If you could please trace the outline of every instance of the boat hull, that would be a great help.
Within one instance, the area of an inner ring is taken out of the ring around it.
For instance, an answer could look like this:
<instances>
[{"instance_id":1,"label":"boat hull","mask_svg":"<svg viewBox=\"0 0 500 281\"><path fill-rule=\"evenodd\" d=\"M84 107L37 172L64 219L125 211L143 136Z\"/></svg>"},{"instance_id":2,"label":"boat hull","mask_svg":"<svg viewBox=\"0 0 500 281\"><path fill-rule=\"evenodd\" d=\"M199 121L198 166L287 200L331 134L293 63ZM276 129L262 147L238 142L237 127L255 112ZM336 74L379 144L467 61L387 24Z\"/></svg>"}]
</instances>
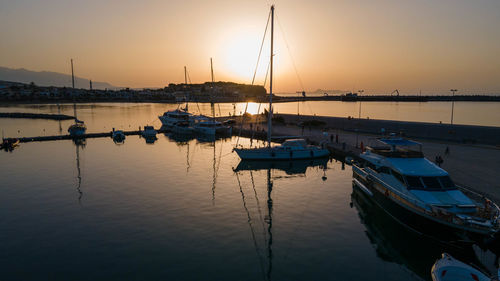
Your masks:
<instances>
[{"instance_id":1,"label":"boat hull","mask_svg":"<svg viewBox=\"0 0 500 281\"><path fill-rule=\"evenodd\" d=\"M209 136L224 135L231 135L232 131L232 128L230 127L217 127L219 128L211 127L196 127L195 130L197 133Z\"/></svg>"},{"instance_id":2,"label":"boat hull","mask_svg":"<svg viewBox=\"0 0 500 281\"><path fill-rule=\"evenodd\" d=\"M262 148L260 149L235 149L235 150L239 157L243 160L289 160L308 159L323 158L328 157L330 153L327 149L316 149L308 150L310 149L288 151L283 149L284 150L279 150L271 148Z\"/></svg>"},{"instance_id":3,"label":"boat hull","mask_svg":"<svg viewBox=\"0 0 500 281\"><path fill-rule=\"evenodd\" d=\"M356 169L353 169L353 184L358 186L360 189L371 197L375 203L387 213L402 224L416 232L444 241L476 241L485 242L492 237L493 233L485 232L480 232L475 229L471 229L449 223L447 224L431 218L407 207L401 203L397 203L393 198L394 194L388 189L375 181L368 180L356 172Z\"/></svg>"}]
</instances>

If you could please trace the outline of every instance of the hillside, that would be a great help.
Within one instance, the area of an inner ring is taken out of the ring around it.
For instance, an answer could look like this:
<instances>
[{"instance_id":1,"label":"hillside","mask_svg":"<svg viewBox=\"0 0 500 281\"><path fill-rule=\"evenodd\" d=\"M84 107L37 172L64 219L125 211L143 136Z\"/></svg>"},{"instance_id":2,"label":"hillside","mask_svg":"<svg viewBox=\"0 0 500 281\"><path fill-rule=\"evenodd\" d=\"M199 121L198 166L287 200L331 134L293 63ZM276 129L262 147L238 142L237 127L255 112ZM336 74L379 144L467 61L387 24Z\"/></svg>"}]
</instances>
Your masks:
<instances>
[{"instance_id":1,"label":"hillside","mask_svg":"<svg viewBox=\"0 0 500 281\"><path fill-rule=\"evenodd\" d=\"M71 87L71 75L61 73L46 71L33 71L21 68L22 69L13 69L4 67L0 67L0 80L24 83L28 84L33 82L37 85L42 86ZM75 88L89 88L89 79L87 79L75 76ZM95 89L113 89L117 87L105 82L100 82L92 81L93 87Z\"/></svg>"}]
</instances>

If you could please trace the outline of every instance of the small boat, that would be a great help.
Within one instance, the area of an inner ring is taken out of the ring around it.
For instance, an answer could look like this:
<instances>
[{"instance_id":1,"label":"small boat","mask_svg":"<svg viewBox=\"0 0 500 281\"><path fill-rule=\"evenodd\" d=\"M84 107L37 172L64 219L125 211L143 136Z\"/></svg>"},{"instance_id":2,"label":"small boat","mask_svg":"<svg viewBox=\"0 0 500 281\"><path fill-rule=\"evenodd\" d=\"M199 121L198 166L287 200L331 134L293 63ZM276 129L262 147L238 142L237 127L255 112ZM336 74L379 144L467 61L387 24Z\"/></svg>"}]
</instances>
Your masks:
<instances>
[{"instance_id":1,"label":"small boat","mask_svg":"<svg viewBox=\"0 0 500 281\"><path fill-rule=\"evenodd\" d=\"M269 112L267 117L268 121L267 138L267 147L263 148L235 148L234 150L242 160L283 160L310 159L328 157L330 153L328 149L316 146L308 145L304 139L291 139L286 141L282 144L277 146L271 146L272 134L273 104L272 106L273 90L273 55L274 57L273 48L273 36L271 36L270 72L269 89ZM271 35L273 34L274 20L274 5L271 8Z\"/></svg>"},{"instance_id":2,"label":"small boat","mask_svg":"<svg viewBox=\"0 0 500 281\"><path fill-rule=\"evenodd\" d=\"M11 151L18 146L19 146L20 140L16 138L5 138L7 139L3 139L2 143L0 145L0 149L4 149L6 151Z\"/></svg>"},{"instance_id":3,"label":"small boat","mask_svg":"<svg viewBox=\"0 0 500 281\"><path fill-rule=\"evenodd\" d=\"M112 138L115 143L123 143L126 137L124 131L122 130L116 130L113 128L112 134Z\"/></svg>"},{"instance_id":4,"label":"small boat","mask_svg":"<svg viewBox=\"0 0 500 281\"><path fill-rule=\"evenodd\" d=\"M474 240L481 240L488 237L492 237L500 230L500 210L497 205L483 196L454 183L447 172L424 157L420 143L401 138L383 138L376 141L382 146L367 146L366 151L360 154L360 163L352 163L353 177L353 182L369 195L384 210L404 223L412 223L419 231L448 239L456 238L461 239L468 238Z\"/></svg>"},{"instance_id":5,"label":"small boat","mask_svg":"<svg viewBox=\"0 0 500 281\"><path fill-rule=\"evenodd\" d=\"M450 255L446 253L443 253L441 258L436 261L433 266L431 270L432 281L488 281L499 280L500 276L500 271L498 277L494 278L489 276L477 268L471 265L462 262L454 258Z\"/></svg>"},{"instance_id":6,"label":"small boat","mask_svg":"<svg viewBox=\"0 0 500 281\"><path fill-rule=\"evenodd\" d=\"M156 137L157 132L154 128L153 126L144 126L144 128L141 132L141 134L144 138L148 139L155 139Z\"/></svg>"},{"instance_id":7,"label":"small boat","mask_svg":"<svg viewBox=\"0 0 500 281\"><path fill-rule=\"evenodd\" d=\"M83 121L79 120L78 121L77 115L76 104L73 104L74 112L75 123L71 125L68 129L68 133L72 136L81 136L85 134L87 128Z\"/></svg>"},{"instance_id":8,"label":"small boat","mask_svg":"<svg viewBox=\"0 0 500 281\"><path fill-rule=\"evenodd\" d=\"M76 123L71 125L68 129L68 133L72 136L81 136L85 134L87 128L86 128L85 124L81 121L77 121Z\"/></svg>"}]
</instances>

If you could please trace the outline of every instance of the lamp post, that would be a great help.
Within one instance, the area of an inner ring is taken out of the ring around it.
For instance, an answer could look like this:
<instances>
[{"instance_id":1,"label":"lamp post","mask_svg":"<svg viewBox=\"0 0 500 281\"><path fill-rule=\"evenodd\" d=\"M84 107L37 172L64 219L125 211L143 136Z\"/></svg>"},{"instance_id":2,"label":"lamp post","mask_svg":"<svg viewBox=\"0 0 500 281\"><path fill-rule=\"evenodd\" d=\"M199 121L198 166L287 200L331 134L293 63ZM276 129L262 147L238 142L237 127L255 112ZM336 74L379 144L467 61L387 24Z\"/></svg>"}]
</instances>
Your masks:
<instances>
[{"instance_id":1,"label":"lamp post","mask_svg":"<svg viewBox=\"0 0 500 281\"><path fill-rule=\"evenodd\" d=\"M360 90L358 91L359 93L359 112L358 119L362 118L361 117L361 95L364 91L365 90Z\"/></svg>"},{"instance_id":2,"label":"lamp post","mask_svg":"<svg viewBox=\"0 0 500 281\"><path fill-rule=\"evenodd\" d=\"M450 89L450 90L452 93L452 102L451 117L451 125L453 125L453 121L454 109L454 98L455 92L459 91L456 89Z\"/></svg>"}]
</instances>

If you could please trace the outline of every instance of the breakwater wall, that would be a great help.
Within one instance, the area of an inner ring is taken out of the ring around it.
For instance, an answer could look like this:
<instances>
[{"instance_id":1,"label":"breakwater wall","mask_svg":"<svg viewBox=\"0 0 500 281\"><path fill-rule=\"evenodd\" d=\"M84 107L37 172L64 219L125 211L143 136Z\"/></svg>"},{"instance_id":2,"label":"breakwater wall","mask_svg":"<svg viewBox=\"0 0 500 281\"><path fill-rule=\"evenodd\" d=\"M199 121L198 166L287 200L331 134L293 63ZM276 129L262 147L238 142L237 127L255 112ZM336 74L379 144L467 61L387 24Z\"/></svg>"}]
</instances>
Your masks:
<instances>
[{"instance_id":1,"label":"breakwater wall","mask_svg":"<svg viewBox=\"0 0 500 281\"><path fill-rule=\"evenodd\" d=\"M317 116L282 114L275 114L283 118L286 123L298 124L301 122L314 121L320 121L325 123L320 126L329 129L338 129L347 131L380 135L384 130L386 134L393 133L408 137L429 139L447 141L461 143L477 144L500 145L500 127L479 126L467 125L457 125L417 122L395 121L390 120L364 119L336 117Z\"/></svg>"}]
</instances>

